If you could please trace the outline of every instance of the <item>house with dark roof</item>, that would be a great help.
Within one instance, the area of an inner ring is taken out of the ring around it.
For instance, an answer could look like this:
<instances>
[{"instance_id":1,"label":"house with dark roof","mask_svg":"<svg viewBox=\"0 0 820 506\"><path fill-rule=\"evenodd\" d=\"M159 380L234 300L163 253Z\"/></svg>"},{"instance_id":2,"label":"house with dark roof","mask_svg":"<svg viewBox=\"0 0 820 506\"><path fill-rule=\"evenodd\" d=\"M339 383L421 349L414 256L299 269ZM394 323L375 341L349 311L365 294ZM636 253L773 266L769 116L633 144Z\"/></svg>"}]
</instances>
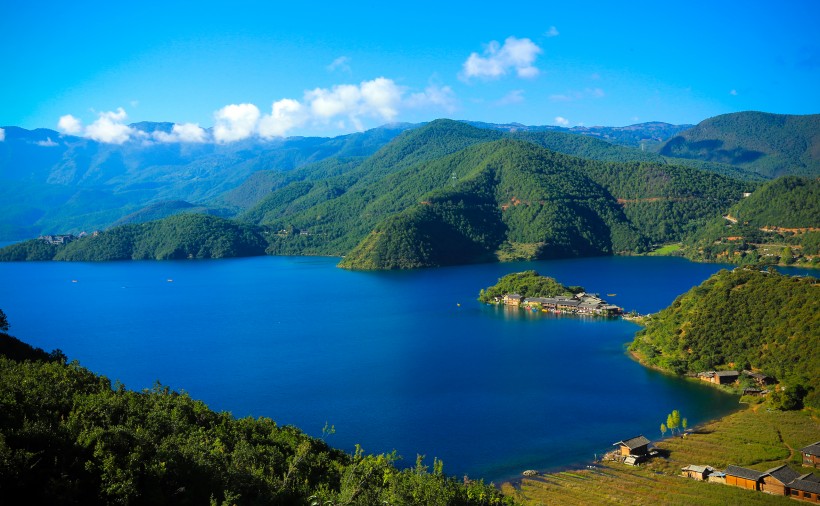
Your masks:
<instances>
[{"instance_id":1,"label":"house with dark roof","mask_svg":"<svg viewBox=\"0 0 820 506\"><path fill-rule=\"evenodd\" d=\"M729 465L725 471L727 485L734 486L750 490L759 490L759 482L765 473L763 472L738 466Z\"/></svg>"},{"instance_id":2,"label":"house with dark roof","mask_svg":"<svg viewBox=\"0 0 820 506\"><path fill-rule=\"evenodd\" d=\"M759 484L759 490L768 493L776 495L789 495L789 491L788 484L799 477L799 473L785 464L780 466L767 470L761 478Z\"/></svg>"},{"instance_id":3,"label":"house with dark roof","mask_svg":"<svg viewBox=\"0 0 820 506\"><path fill-rule=\"evenodd\" d=\"M770 385L775 382L774 378L761 373L754 372L747 370L743 370L742 373L744 375L755 381L758 385L763 386Z\"/></svg>"},{"instance_id":4,"label":"house with dark roof","mask_svg":"<svg viewBox=\"0 0 820 506\"><path fill-rule=\"evenodd\" d=\"M820 504L820 477L817 476L811 473L807 473L798 477L798 478L789 483L789 496L794 499L801 500L812 503L816 503Z\"/></svg>"},{"instance_id":5,"label":"house with dark roof","mask_svg":"<svg viewBox=\"0 0 820 506\"><path fill-rule=\"evenodd\" d=\"M720 385L731 384L737 381L739 377L739 373L736 371L708 371L699 373L698 374L699 379Z\"/></svg>"},{"instance_id":6,"label":"house with dark roof","mask_svg":"<svg viewBox=\"0 0 820 506\"><path fill-rule=\"evenodd\" d=\"M650 442L647 438L640 434L639 436L613 443L613 446L619 446L620 455L625 456L646 456L649 452L648 446Z\"/></svg>"},{"instance_id":7,"label":"house with dark roof","mask_svg":"<svg viewBox=\"0 0 820 506\"><path fill-rule=\"evenodd\" d=\"M803 457L803 466L809 466L815 468L820 467L820 441L819 441L800 449Z\"/></svg>"}]
</instances>

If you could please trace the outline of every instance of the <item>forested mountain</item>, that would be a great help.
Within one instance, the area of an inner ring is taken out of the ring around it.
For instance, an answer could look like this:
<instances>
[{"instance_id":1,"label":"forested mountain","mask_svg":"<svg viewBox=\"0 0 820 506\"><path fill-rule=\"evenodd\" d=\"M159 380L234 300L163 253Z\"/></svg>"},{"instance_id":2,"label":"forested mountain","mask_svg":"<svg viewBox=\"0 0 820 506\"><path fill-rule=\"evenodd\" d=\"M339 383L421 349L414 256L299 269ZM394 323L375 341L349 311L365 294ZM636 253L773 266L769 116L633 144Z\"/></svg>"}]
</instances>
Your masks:
<instances>
[{"instance_id":1,"label":"forested mountain","mask_svg":"<svg viewBox=\"0 0 820 506\"><path fill-rule=\"evenodd\" d=\"M291 183L319 180L348 171L369 158L403 132L423 128L427 125L392 124L362 132L333 138L289 138L268 140L255 137L228 143L213 143L206 134L205 142L166 142L174 124L145 122L128 125L136 134L120 145L62 134L48 129L27 130L11 126L4 127L4 139L0 143L0 240L14 240L41 234L72 233L105 229L116 223L133 222L171 215L188 206L187 211L230 216L253 210L268 194ZM483 142L508 137L526 140L565 154L604 161L640 161L690 166L742 179L762 177L731 165L692 159L674 159L654 153L651 146L687 127L655 122L623 127L579 127L567 128L547 126L499 125L471 122L481 127ZM438 146L434 135L414 142L432 145L421 158L403 161L404 152L393 150L394 158L373 159L369 166L396 164L398 168L454 151ZM330 193L349 188L366 169L344 180L330 182ZM289 175L296 168L315 165L304 173Z\"/></svg>"},{"instance_id":2,"label":"forested mountain","mask_svg":"<svg viewBox=\"0 0 820 506\"><path fill-rule=\"evenodd\" d=\"M138 224L121 225L95 235L88 235L64 245L50 245L39 239L34 239L0 249L0 261L42 260L93 261L122 260L145 260L222 258L263 255L267 244L263 229L212 216L196 214L182 214L160 220Z\"/></svg>"},{"instance_id":3,"label":"forested mountain","mask_svg":"<svg viewBox=\"0 0 820 506\"><path fill-rule=\"evenodd\" d=\"M444 475L442 462L434 458L431 472L419 456L414 467L398 469L396 454L368 455L359 449L352 455L330 447L323 439L312 438L293 426L280 426L270 418L233 418L228 412L216 413L201 402L157 384L153 389L135 393L81 367L76 361L68 363L61 351L49 353L31 347L0 330L0 443L0 485L4 504L163 504L186 505L217 504L263 505L278 504L339 504L362 505L387 504L472 505L512 504L494 487L477 480L467 482ZM330 437L334 429L328 426L323 436Z\"/></svg>"},{"instance_id":4,"label":"forested mountain","mask_svg":"<svg viewBox=\"0 0 820 506\"><path fill-rule=\"evenodd\" d=\"M626 149L596 140L554 132L525 133L519 141L502 132L472 127L460 122L440 120L402 134L370 157L332 158L286 172L259 171L253 185L243 185L230 195L235 202L249 202L269 188L274 191L240 217L244 222L267 227L270 233L247 227L243 231L266 239L268 254L311 254L347 256L341 265L353 268L405 268L482 261L614 254L646 251L651 243L678 241L711 218L722 213L755 185L696 169L651 162L619 163L566 156L540 147L544 145L618 160ZM144 258L175 258L181 256L166 239L161 248L152 246L135 249L143 241L154 245L157 223L141 228L118 228L100 236L125 245L105 244L106 253L85 250L93 243L81 240L52 255L59 259ZM3 252L5 259L30 259L48 256L53 248L30 242ZM185 203L169 202L145 208L140 215L184 212L190 209ZM192 251L192 247L180 246L179 251L194 257L235 256L235 252L220 253ZM187 243L183 236L167 233L168 226L160 234Z\"/></svg>"},{"instance_id":5,"label":"forested mountain","mask_svg":"<svg viewBox=\"0 0 820 506\"><path fill-rule=\"evenodd\" d=\"M166 123L139 123L130 126L145 135L121 144L107 144L43 129L30 131L15 127L4 127L5 134L0 149L0 240L17 239L45 233L69 233L106 228L120 219L155 203L166 201L182 201L223 214L225 204L210 201L237 186L258 170L285 171L331 157L369 156L411 125L397 124L334 138L294 138L267 140L257 139L221 144L206 142L155 142L150 134L167 131L171 125Z\"/></svg>"},{"instance_id":6,"label":"forested mountain","mask_svg":"<svg viewBox=\"0 0 820 506\"><path fill-rule=\"evenodd\" d=\"M742 112L710 118L668 140L659 151L662 155L675 157L688 158L734 165L770 178L785 175L820 176L820 114L799 116L774 114L759 112Z\"/></svg>"},{"instance_id":7,"label":"forested mountain","mask_svg":"<svg viewBox=\"0 0 820 506\"><path fill-rule=\"evenodd\" d=\"M572 165L584 165L584 160L570 158L521 141L503 140L475 146L419 167L414 174L401 174L404 185L427 182L426 188L414 184L411 188L428 190L414 193L417 199L411 206L379 223L371 234L346 256L340 266L359 269L407 268L442 265L495 259L496 251L503 247L513 249L519 256L535 258L600 255L626 251L641 251L647 247L647 241L629 224L620 207L607 191ZM404 195L398 194L388 200L391 204L403 200Z\"/></svg>"},{"instance_id":8,"label":"forested mountain","mask_svg":"<svg viewBox=\"0 0 820 506\"><path fill-rule=\"evenodd\" d=\"M730 208L724 217L716 217L687 238L685 253L693 259L728 261L738 263L772 263L791 264L797 262L820 263L820 180L794 176L787 176L775 180L761 187Z\"/></svg>"},{"instance_id":9,"label":"forested mountain","mask_svg":"<svg viewBox=\"0 0 820 506\"><path fill-rule=\"evenodd\" d=\"M721 271L677 299L672 305L648 319L645 329L639 331L630 348L644 362L679 374L718 369L755 369L774 377L786 387L785 393L777 392L778 399L789 407L796 407L805 395L806 405L820 408L820 286L814 277L790 277L773 271L763 272L755 268L738 268L733 271Z\"/></svg>"}]
</instances>

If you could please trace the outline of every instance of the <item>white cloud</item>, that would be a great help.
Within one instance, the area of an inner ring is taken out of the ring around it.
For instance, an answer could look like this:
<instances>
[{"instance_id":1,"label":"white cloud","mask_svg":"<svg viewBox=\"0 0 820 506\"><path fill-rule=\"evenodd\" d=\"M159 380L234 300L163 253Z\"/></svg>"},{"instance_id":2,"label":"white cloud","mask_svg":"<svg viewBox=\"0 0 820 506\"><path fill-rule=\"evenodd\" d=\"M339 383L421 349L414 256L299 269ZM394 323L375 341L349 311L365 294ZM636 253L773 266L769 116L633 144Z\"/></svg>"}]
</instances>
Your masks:
<instances>
[{"instance_id":1,"label":"white cloud","mask_svg":"<svg viewBox=\"0 0 820 506\"><path fill-rule=\"evenodd\" d=\"M100 112L97 120L85 128L84 136L100 142L117 144L121 144L129 140L131 135L135 133L134 129L122 123L127 117L126 113L121 107L114 111Z\"/></svg>"},{"instance_id":2,"label":"white cloud","mask_svg":"<svg viewBox=\"0 0 820 506\"><path fill-rule=\"evenodd\" d=\"M524 101L524 90L519 89L511 91L506 95L497 101L496 100L495 105L501 106L515 104L520 103Z\"/></svg>"},{"instance_id":3,"label":"white cloud","mask_svg":"<svg viewBox=\"0 0 820 506\"><path fill-rule=\"evenodd\" d=\"M373 80L361 83L361 92L364 106L362 112L366 114L373 115L389 120L393 120L398 114L398 107L400 106L403 90L392 80L381 77Z\"/></svg>"},{"instance_id":4,"label":"white cloud","mask_svg":"<svg viewBox=\"0 0 820 506\"><path fill-rule=\"evenodd\" d=\"M363 116L379 118L390 122L397 116L399 108L402 104L403 89L390 79L380 77L369 81L363 81L359 86L347 84L337 85L330 89L318 88L305 92L304 101L309 111L310 118L315 121L327 123L343 115L359 130L364 129L361 120Z\"/></svg>"},{"instance_id":5,"label":"white cloud","mask_svg":"<svg viewBox=\"0 0 820 506\"><path fill-rule=\"evenodd\" d=\"M82 123L79 119L69 114L60 117L58 123L58 129L62 132L66 134L73 135L78 135L82 134L83 128Z\"/></svg>"},{"instance_id":6,"label":"white cloud","mask_svg":"<svg viewBox=\"0 0 820 506\"><path fill-rule=\"evenodd\" d=\"M0 142L6 141L5 140L5 130L2 128L0 128Z\"/></svg>"},{"instance_id":7,"label":"white cloud","mask_svg":"<svg viewBox=\"0 0 820 506\"><path fill-rule=\"evenodd\" d=\"M431 83L423 92L414 93L409 96L405 103L408 108L416 108L435 107L440 108L449 113L455 112L458 108L458 102L454 92L449 86L439 86Z\"/></svg>"},{"instance_id":8,"label":"white cloud","mask_svg":"<svg viewBox=\"0 0 820 506\"><path fill-rule=\"evenodd\" d=\"M259 123L258 128L259 135L265 138L269 138L279 136L285 136L286 133L293 128L301 126L308 120L306 108L299 101L291 99L283 99L273 103L271 114L263 116Z\"/></svg>"},{"instance_id":9,"label":"white cloud","mask_svg":"<svg viewBox=\"0 0 820 506\"><path fill-rule=\"evenodd\" d=\"M336 58L333 62L326 67L329 72L340 71L351 74L352 70L349 64L350 60L347 56L341 56Z\"/></svg>"},{"instance_id":10,"label":"white cloud","mask_svg":"<svg viewBox=\"0 0 820 506\"><path fill-rule=\"evenodd\" d=\"M45 147L53 147L58 145L59 144L55 142L49 137L47 137L47 139L43 141L39 141L36 143L38 146Z\"/></svg>"},{"instance_id":11,"label":"white cloud","mask_svg":"<svg viewBox=\"0 0 820 506\"><path fill-rule=\"evenodd\" d=\"M208 141L207 132L195 123L186 123L182 124L174 124L170 133L159 131L152 132L152 137L159 142L166 143L203 143Z\"/></svg>"},{"instance_id":12,"label":"white cloud","mask_svg":"<svg viewBox=\"0 0 820 506\"><path fill-rule=\"evenodd\" d=\"M560 126L568 126L570 121L563 117L560 116L556 116L554 120L555 123Z\"/></svg>"},{"instance_id":13,"label":"white cloud","mask_svg":"<svg viewBox=\"0 0 820 506\"><path fill-rule=\"evenodd\" d=\"M463 64L461 76L462 80L468 80L473 77L492 79L500 78L514 69L519 78L533 78L541 72L532 64L543 50L528 38L520 39L511 36L506 39L502 46L496 41L491 41L487 46L482 57L474 51Z\"/></svg>"},{"instance_id":14,"label":"white cloud","mask_svg":"<svg viewBox=\"0 0 820 506\"><path fill-rule=\"evenodd\" d=\"M548 37L555 37L559 35L560 33L555 26L550 26L548 30L545 34Z\"/></svg>"},{"instance_id":15,"label":"white cloud","mask_svg":"<svg viewBox=\"0 0 820 506\"><path fill-rule=\"evenodd\" d=\"M737 96L738 94L737 90L735 89L733 89L728 93L733 96Z\"/></svg>"},{"instance_id":16,"label":"white cloud","mask_svg":"<svg viewBox=\"0 0 820 506\"><path fill-rule=\"evenodd\" d=\"M213 131L214 139L218 142L222 143L240 140L251 136L255 131L257 122L260 116L260 111L255 105L247 103L241 104L232 104L224 107L214 113L215 123Z\"/></svg>"}]
</instances>

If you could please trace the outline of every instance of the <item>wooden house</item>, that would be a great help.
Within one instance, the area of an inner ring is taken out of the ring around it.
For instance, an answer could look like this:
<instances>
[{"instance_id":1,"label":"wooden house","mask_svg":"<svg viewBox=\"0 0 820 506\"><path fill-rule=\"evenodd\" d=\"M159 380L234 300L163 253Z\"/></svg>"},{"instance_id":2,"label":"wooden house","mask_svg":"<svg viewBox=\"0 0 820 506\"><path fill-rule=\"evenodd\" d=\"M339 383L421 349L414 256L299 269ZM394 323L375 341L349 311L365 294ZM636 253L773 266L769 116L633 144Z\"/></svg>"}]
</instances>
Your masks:
<instances>
[{"instance_id":1,"label":"wooden house","mask_svg":"<svg viewBox=\"0 0 820 506\"><path fill-rule=\"evenodd\" d=\"M690 465L689 466L682 468L682 476L694 479L700 481L706 481L710 474L714 472L714 468L710 466Z\"/></svg>"},{"instance_id":2,"label":"wooden house","mask_svg":"<svg viewBox=\"0 0 820 506\"><path fill-rule=\"evenodd\" d=\"M725 471L727 485L734 486L750 490L759 490L759 482L765 473L760 471L750 469L732 465L729 465Z\"/></svg>"},{"instance_id":3,"label":"wooden house","mask_svg":"<svg viewBox=\"0 0 820 506\"><path fill-rule=\"evenodd\" d=\"M794 499L801 500L811 503L815 503L820 504L820 477L809 473L801 476L789 483L789 496Z\"/></svg>"},{"instance_id":4,"label":"wooden house","mask_svg":"<svg viewBox=\"0 0 820 506\"><path fill-rule=\"evenodd\" d=\"M716 371L713 379L713 383L720 384L731 384L737 381L739 377L739 373L736 371Z\"/></svg>"},{"instance_id":5,"label":"wooden house","mask_svg":"<svg viewBox=\"0 0 820 506\"><path fill-rule=\"evenodd\" d=\"M763 386L771 385L775 382L774 378L761 373L758 373L746 370L742 370L742 374L750 378L755 381L758 385Z\"/></svg>"},{"instance_id":6,"label":"wooden house","mask_svg":"<svg viewBox=\"0 0 820 506\"><path fill-rule=\"evenodd\" d=\"M820 440L800 450L803 457L803 466L809 466L815 468L820 467Z\"/></svg>"},{"instance_id":7,"label":"wooden house","mask_svg":"<svg viewBox=\"0 0 820 506\"><path fill-rule=\"evenodd\" d=\"M648 455L649 451L648 446L650 442L647 438L641 435L629 439L613 443L614 446L619 446L620 455L625 456L643 456Z\"/></svg>"},{"instance_id":8,"label":"wooden house","mask_svg":"<svg viewBox=\"0 0 820 506\"><path fill-rule=\"evenodd\" d=\"M799 474L785 464L768 470L763 475L759 483L759 490L775 495L789 495L789 489L788 484L799 477Z\"/></svg>"},{"instance_id":9,"label":"wooden house","mask_svg":"<svg viewBox=\"0 0 820 506\"><path fill-rule=\"evenodd\" d=\"M522 296L518 294L505 294L503 298L504 304L509 305L516 306L520 306L523 300Z\"/></svg>"}]
</instances>

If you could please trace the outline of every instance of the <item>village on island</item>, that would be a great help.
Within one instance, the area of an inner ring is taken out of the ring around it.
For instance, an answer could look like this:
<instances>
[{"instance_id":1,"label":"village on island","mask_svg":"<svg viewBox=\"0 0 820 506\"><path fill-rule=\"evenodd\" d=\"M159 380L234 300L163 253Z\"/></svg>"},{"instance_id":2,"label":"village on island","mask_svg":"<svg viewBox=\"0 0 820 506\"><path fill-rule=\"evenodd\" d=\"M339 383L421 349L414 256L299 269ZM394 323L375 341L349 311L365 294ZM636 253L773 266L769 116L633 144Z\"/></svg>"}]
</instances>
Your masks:
<instances>
[{"instance_id":1,"label":"village on island","mask_svg":"<svg viewBox=\"0 0 820 506\"><path fill-rule=\"evenodd\" d=\"M566 296L544 297L524 297L518 294L508 294L494 298L495 303L502 303L509 306L523 307L535 311L570 314L617 316L623 314L623 308L608 303L597 295L581 292L571 297Z\"/></svg>"}]
</instances>

